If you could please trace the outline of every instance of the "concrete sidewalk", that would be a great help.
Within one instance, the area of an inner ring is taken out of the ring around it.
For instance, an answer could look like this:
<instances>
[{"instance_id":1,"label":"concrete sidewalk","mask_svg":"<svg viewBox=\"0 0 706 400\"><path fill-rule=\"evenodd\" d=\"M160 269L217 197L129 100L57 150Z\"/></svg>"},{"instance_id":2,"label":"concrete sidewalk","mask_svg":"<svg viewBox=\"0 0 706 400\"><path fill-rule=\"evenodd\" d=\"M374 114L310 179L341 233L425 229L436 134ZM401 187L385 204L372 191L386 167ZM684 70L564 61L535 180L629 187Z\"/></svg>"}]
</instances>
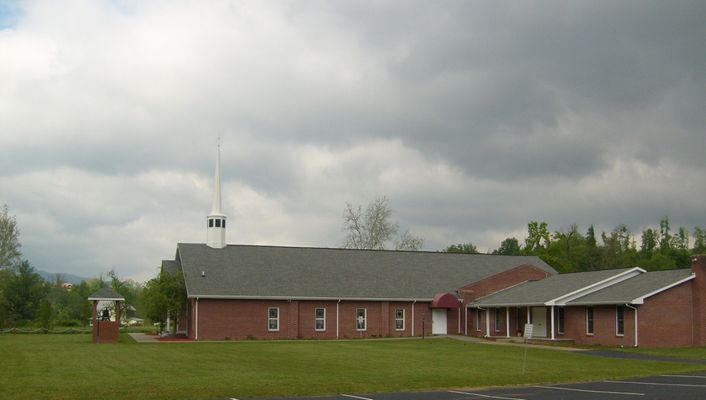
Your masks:
<instances>
[{"instance_id":1,"label":"concrete sidewalk","mask_svg":"<svg viewBox=\"0 0 706 400\"><path fill-rule=\"evenodd\" d=\"M157 335L148 335L144 333L127 333L138 343L160 343L160 342Z\"/></svg>"}]
</instances>

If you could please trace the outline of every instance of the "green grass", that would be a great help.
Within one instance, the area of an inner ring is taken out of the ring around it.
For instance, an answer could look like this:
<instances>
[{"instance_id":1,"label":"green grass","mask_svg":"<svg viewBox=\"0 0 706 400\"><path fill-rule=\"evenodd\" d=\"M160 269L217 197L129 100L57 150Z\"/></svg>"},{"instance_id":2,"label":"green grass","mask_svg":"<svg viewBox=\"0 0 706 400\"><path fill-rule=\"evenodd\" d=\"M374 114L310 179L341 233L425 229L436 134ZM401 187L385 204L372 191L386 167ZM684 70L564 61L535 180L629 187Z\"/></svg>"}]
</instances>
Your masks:
<instances>
[{"instance_id":1,"label":"green grass","mask_svg":"<svg viewBox=\"0 0 706 400\"><path fill-rule=\"evenodd\" d=\"M681 347L679 348L639 348L621 349L622 351L663 356L687 359L701 359L706 360L706 347Z\"/></svg>"},{"instance_id":2,"label":"green grass","mask_svg":"<svg viewBox=\"0 0 706 400\"><path fill-rule=\"evenodd\" d=\"M119 344L91 345L89 335L70 335L0 335L0 391L3 399L190 399L196 398L307 395L417 390L576 381L698 370L704 367L682 364L610 359L557 350L528 349L527 374L522 374L523 348L511 346L493 346L460 342L447 339L416 340L266 342L262 341L195 343L171 343L137 344L124 334Z\"/></svg>"}]
</instances>

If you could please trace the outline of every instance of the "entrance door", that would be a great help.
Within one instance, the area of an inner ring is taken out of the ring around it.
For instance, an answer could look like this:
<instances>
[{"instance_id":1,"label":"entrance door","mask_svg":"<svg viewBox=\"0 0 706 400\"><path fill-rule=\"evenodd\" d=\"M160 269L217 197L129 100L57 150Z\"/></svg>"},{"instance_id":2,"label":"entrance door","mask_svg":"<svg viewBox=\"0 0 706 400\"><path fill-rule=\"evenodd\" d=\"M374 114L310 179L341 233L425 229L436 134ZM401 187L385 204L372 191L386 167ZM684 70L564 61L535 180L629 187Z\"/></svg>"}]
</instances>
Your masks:
<instances>
[{"instance_id":1,"label":"entrance door","mask_svg":"<svg viewBox=\"0 0 706 400\"><path fill-rule=\"evenodd\" d=\"M447 335L447 309L432 309L432 334L437 335Z\"/></svg>"},{"instance_id":2,"label":"entrance door","mask_svg":"<svg viewBox=\"0 0 706 400\"><path fill-rule=\"evenodd\" d=\"M533 336L538 337L547 337L546 314L546 309L543 307L532 307L531 310L531 315L533 327Z\"/></svg>"}]
</instances>

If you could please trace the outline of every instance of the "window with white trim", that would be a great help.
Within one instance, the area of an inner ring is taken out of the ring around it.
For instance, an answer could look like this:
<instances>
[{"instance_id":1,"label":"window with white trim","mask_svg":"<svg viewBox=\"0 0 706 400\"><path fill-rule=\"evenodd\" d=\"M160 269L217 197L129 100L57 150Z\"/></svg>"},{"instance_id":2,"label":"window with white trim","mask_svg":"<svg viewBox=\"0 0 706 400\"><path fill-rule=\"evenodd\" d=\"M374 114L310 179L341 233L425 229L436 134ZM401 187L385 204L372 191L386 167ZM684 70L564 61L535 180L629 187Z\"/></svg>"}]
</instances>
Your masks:
<instances>
[{"instance_id":1,"label":"window with white trim","mask_svg":"<svg viewBox=\"0 0 706 400\"><path fill-rule=\"evenodd\" d=\"M326 309L324 308L315 308L315 331L325 331L326 329Z\"/></svg>"},{"instance_id":2,"label":"window with white trim","mask_svg":"<svg viewBox=\"0 0 706 400\"><path fill-rule=\"evenodd\" d=\"M556 307L557 325L557 333L560 334L564 334L565 332L565 315L564 308L562 307L558 307L557 309Z\"/></svg>"},{"instance_id":3,"label":"window with white trim","mask_svg":"<svg viewBox=\"0 0 706 400\"><path fill-rule=\"evenodd\" d=\"M272 308L268 308L268 331L279 331L279 308L277 307L270 307Z\"/></svg>"},{"instance_id":4,"label":"window with white trim","mask_svg":"<svg viewBox=\"0 0 706 400\"><path fill-rule=\"evenodd\" d=\"M405 329L405 309L401 308L397 308L395 311L395 330L400 331L404 331Z\"/></svg>"},{"instance_id":5,"label":"window with white trim","mask_svg":"<svg viewBox=\"0 0 706 400\"><path fill-rule=\"evenodd\" d=\"M358 308L356 311L356 330L359 331L366 331L367 329L367 309L365 308Z\"/></svg>"},{"instance_id":6,"label":"window with white trim","mask_svg":"<svg viewBox=\"0 0 706 400\"><path fill-rule=\"evenodd\" d=\"M476 310L476 331L480 332L482 328L481 326L482 318L482 313L480 308L479 308L477 309Z\"/></svg>"},{"instance_id":7,"label":"window with white trim","mask_svg":"<svg viewBox=\"0 0 706 400\"><path fill-rule=\"evenodd\" d=\"M589 335L593 335L594 333L594 312L593 307L586 307L586 334Z\"/></svg>"},{"instance_id":8,"label":"window with white trim","mask_svg":"<svg viewBox=\"0 0 706 400\"><path fill-rule=\"evenodd\" d=\"M624 336L624 306L620 305L616 306L616 335L619 336Z\"/></svg>"}]
</instances>

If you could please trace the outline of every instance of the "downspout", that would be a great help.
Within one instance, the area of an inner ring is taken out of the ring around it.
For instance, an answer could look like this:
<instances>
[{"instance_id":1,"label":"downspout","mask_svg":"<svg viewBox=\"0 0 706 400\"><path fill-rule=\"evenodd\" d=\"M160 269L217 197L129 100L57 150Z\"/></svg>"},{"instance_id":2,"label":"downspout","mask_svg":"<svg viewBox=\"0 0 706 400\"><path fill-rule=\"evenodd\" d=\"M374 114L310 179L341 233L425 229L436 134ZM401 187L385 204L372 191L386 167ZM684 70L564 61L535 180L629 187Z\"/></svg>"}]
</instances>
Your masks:
<instances>
[{"instance_id":1,"label":"downspout","mask_svg":"<svg viewBox=\"0 0 706 400\"><path fill-rule=\"evenodd\" d=\"M638 311L637 307L634 307L628 304L624 305L629 308L634 310L634 347L638 347Z\"/></svg>"},{"instance_id":2,"label":"downspout","mask_svg":"<svg viewBox=\"0 0 706 400\"><path fill-rule=\"evenodd\" d=\"M490 337L490 319L489 308L485 310L486 312L486 337Z\"/></svg>"},{"instance_id":3,"label":"downspout","mask_svg":"<svg viewBox=\"0 0 706 400\"><path fill-rule=\"evenodd\" d=\"M464 324L465 328L464 329L464 335L467 336L468 336L468 326L467 321L468 311L469 307L467 306L464 307L465 312L464 317Z\"/></svg>"},{"instance_id":4,"label":"downspout","mask_svg":"<svg viewBox=\"0 0 706 400\"><path fill-rule=\"evenodd\" d=\"M551 315L551 340L555 340L555 306L553 305L552 304L550 309Z\"/></svg>"},{"instance_id":5,"label":"downspout","mask_svg":"<svg viewBox=\"0 0 706 400\"><path fill-rule=\"evenodd\" d=\"M463 307L459 307L458 312L458 334L462 333L461 332L461 308Z\"/></svg>"},{"instance_id":6,"label":"downspout","mask_svg":"<svg viewBox=\"0 0 706 400\"><path fill-rule=\"evenodd\" d=\"M336 339L339 339L339 305L341 301L341 299L338 299L338 301L336 305Z\"/></svg>"},{"instance_id":7,"label":"downspout","mask_svg":"<svg viewBox=\"0 0 706 400\"><path fill-rule=\"evenodd\" d=\"M197 296L195 303L195 340L198 340L198 320L199 322L198 315L198 302L199 298Z\"/></svg>"},{"instance_id":8,"label":"downspout","mask_svg":"<svg viewBox=\"0 0 706 400\"><path fill-rule=\"evenodd\" d=\"M415 307L416 299L414 299L412 303L412 330L411 332L413 338L415 335Z\"/></svg>"}]
</instances>

